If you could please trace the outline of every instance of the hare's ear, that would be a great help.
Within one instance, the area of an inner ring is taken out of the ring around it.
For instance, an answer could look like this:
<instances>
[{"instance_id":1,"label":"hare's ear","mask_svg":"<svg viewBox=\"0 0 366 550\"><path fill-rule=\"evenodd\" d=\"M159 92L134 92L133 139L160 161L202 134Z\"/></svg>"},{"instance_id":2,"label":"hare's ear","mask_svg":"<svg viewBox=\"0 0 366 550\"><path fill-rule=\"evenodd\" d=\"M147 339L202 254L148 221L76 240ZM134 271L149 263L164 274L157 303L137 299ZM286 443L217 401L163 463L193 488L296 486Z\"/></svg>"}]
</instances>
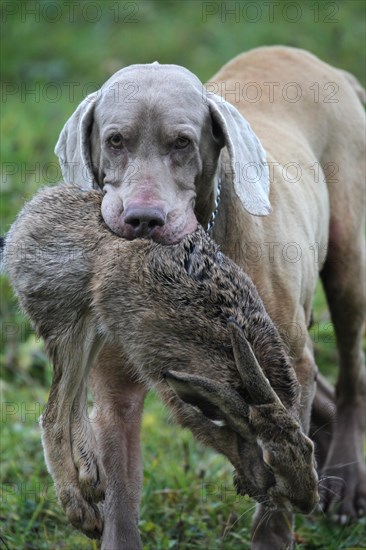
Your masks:
<instances>
[{"instance_id":1,"label":"hare's ear","mask_svg":"<svg viewBox=\"0 0 366 550\"><path fill-rule=\"evenodd\" d=\"M206 417L212 420L222 420L224 415L221 409L219 400L216 393L214 384L210 381L191 375L184 374L173 371L167 371L164 376L165 379L169 386L173 389L180 399L186 403L199 408Z\"/></svg>"},{"instance_id":2,"label":"hare's ear","mask_svg":"<svg viewBox=\"0 0 366 550\"><path fill-rule=\"evenodd\" d=\"M207 93L207 98L210 111L215 124L221 129L230 158L230 166L228 170L228 177L232 179L232 184L237 195L246 210L251 214L261 216L268 215L271 211L269 199L269 172L265 152L259 140L248 123L235 107L219 96L212 93Z\"/></svg>"},{"instance_id":3,"label":"hare's ear","mask_svg":"<svg viewBox=\"0 0 366 550\"><path fill-rule=\"evenodd\" d=\"M260 405L274 404L282 410L284 408L280 400L267 379L249 343L246 339L242 330L234 320L229 319L229 328L231 332L231 339L235 361L244 389L248 394L250 398L252 406Z\"/></svg>"},{"instance_id":4,"label":"hare's ear","mask_svg":"<svg viewBox=\"0 0 366 550\"><path fill-rule=\"evenodd\" d=\"M204 415L211 420L224 420L230 427L244 438L251 434L248 421L249 411L249 407L235 389L223 384L219 384L213 380L201 376L170 370L164 373L165 380L181 400L188 404L199 408Z\"/></svg>"},{"instance_id":5,"label":"hare's ear","mask_svg":"<svg viewBox=\"0 0 366 550\"><path fill-rule=\"evenodd\" d=\"M94 92L85 98L68 120L62 130L55 148L55 154L58 156L63 176L65 183L70 183L78 185L83 188L88 189L99 188L93 173L92 161L90 151L90 138L93 121L95 103L100 92Z\"/></svg>"}]
</instances>

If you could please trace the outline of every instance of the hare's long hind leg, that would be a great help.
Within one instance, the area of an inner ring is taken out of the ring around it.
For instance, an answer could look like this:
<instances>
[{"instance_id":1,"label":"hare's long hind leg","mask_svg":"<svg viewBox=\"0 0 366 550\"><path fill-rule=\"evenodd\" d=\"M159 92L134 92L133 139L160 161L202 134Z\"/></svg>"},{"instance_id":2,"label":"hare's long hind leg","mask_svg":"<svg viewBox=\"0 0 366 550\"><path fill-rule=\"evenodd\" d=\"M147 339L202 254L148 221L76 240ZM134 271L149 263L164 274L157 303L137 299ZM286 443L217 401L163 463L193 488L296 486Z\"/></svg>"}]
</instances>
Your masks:
<instances>
[{"instance_id":1,"label":"hare's long hind leg","mask_svg":"<svg viewBox=\"0 0 366 550\"><path fill-rule=\"evenodd\" d=\"M45 411L41 418L42 438L46 463L55 483L57 495L71 523L91 537L100 536L102 529L102 519L98 508L92 500L96 500L102 496L101 482L104 478L102 467L98 462L91 425L87 422L86 399L86 383L88 372L98 356L101 343L89 321L84 319L73 331L71 339L69 333L59 340L57 348L52 350L54 361L54 374L48 403ZM88 472L91 472L91 485L95 483L95 470L99 475L99 482L93 490L86 490ZM89 469L90 455L93 456L93 467ZM86 445L85 450L80 446L81 441Z\"/></svg>"}]
</instances>

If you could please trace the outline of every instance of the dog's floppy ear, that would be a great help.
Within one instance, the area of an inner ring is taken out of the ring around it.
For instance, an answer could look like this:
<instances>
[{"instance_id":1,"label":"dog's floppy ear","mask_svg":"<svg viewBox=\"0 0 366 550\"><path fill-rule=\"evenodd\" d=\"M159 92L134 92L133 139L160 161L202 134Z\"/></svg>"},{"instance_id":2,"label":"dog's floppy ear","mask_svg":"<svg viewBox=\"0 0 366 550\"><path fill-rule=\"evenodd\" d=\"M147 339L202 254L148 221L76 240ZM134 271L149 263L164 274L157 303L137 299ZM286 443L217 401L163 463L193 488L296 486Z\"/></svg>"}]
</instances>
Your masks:
<instances>
[{"instance_id":1,"label":"dog's floppy ear","mask_svg":"<svg viewBox=\"0 0 366 550\"><path fill-rule=\"evenodd\" d=\"M55 148L55 154L58 156L63 176L65 183L70 183L78 185L83 188L88 189L99 188L93 173L92 161L90 151L90 135L93 122L95 103L100 93L97 91L87 96L81 103L66 123L61 132Z\"/></svg>"},{"instance_id":2,"label":"dog's floppy ear","mask_svg":"<svg viewBox=\"0 0 366 550\"><path fill-rule=\"evenodd\" d=\"M212 118L223 134L224 140L229 153L231 166L229 170L235 192L241 201L245 209L251 214L261 216L268 215L271 211L269 199L269 172L265 152L259 140L248 123L235 107L219 96L212 93L207 93L207 99Z\"/></svg>"}]
</instances>

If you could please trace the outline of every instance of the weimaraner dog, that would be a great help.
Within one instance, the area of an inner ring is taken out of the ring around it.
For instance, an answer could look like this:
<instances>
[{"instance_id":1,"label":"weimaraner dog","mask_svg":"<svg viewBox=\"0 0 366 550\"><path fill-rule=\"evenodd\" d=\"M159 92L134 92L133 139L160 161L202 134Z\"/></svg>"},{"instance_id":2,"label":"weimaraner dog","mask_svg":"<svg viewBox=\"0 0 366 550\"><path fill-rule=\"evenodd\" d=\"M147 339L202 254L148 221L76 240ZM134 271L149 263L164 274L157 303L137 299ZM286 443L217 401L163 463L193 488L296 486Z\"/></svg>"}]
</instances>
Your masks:
<instances>
[{"instance_id":1,"label":"weimaraner dog","mask_svg":"<svg viewBox=\"0 0 366 550\"><path fill-rule=\"evenodd\" d=\"M361 343L364 321L364 161L365 114L360 101L363 90L352 75L331 67L305 51L283 47L265 47L240 55L222 68L205 87L191 72L179 66L154 64L128 66L111 77L100 90L85 99L64 126L56 147L65 182L103 191L102 216L114 234L130 239L145 237L163 244L176 243L196 228L197 221L209 229L224 253L238 263L253 279L269 313L287 344L301 387L303 428L309 430L314 395L313 421L317 427L323 510L333 512L341 523L366 513L366 484L363 457L363 435L365 420L365 371ZM103 548L122 548L127 518L138 517L139 500L126 498L127 487L141 486L140 421L146 389L130 378L122 350L109 345L102 350L92 376L94 399L98 404L98 416L94 424L108 481L105 505ZM319 375L308 330L312 319L312 303L319 272L327 297L339 349L340 369L335 392ZM263 521L264 509L259 504L255 515L253 545L256 550L285 547L291 527L281 511L274 511L268 520Z\"/></svg>"}]
</instances>

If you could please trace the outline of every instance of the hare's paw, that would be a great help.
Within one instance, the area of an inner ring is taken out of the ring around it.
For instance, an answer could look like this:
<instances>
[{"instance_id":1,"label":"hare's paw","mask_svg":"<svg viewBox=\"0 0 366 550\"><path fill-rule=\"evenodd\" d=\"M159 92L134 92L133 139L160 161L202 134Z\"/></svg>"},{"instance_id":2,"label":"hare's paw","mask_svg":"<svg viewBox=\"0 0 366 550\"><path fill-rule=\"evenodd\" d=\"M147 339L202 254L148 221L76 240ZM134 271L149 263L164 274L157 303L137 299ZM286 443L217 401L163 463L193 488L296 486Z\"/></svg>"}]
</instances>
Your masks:
<instances>
[{"instance_id":1,"label":"hare's paw","mask_svg":"<svg viewBox=\"0 0 366 550\"><path fill-rule=\"evenodd\" d=\"M76 468L81 492L84 498L88 501L96 503L104 499L106 487L106 477L101 459L98 453L98 448L96 438L90 420L77 421L74 419L71 425L71 444L73 461Z\"/></svg>"},{"instance_id":2,"label":"hare's paw","mask_svg":"<svg viewBox=\"0 0 366 550\"><path fill-rule=\"evenodd\" d=\"M73 454L74 462L78 472L78 476L81 494L88 501L96 503L104 499L106 487L106 477L101 460L98 455L96 442L93 434L88 434L90 437L84 439L83 444L72 442Z\"/></svg>"},{"instance_id":3,"label":"hare's paw","mask_svg":"<svg viewBox=\"0 0 366 550\"><path fill-rule=\"evenodd\" d=\"M78 486L69 484L60 488L56 488L60 502L69 520L74 527L82 531L84 534L93 539L100 538L103 530L103 518L97 505L93 503L86 501L82 495Z\"/></svg>"},{"instance_id":4,"label":"hare's paw","mask_svg":"<svg viewBox=\"0 0 366 550\"><path fill-rule=\"evenodd\" d=\"M81 492L85 499L89 501L98 502L104 499L106 487L106 476L101 461L97 456L95 452L89 450L83 452L82 456L79 462L79 483Z\"/></svg>"}]
</instances>

